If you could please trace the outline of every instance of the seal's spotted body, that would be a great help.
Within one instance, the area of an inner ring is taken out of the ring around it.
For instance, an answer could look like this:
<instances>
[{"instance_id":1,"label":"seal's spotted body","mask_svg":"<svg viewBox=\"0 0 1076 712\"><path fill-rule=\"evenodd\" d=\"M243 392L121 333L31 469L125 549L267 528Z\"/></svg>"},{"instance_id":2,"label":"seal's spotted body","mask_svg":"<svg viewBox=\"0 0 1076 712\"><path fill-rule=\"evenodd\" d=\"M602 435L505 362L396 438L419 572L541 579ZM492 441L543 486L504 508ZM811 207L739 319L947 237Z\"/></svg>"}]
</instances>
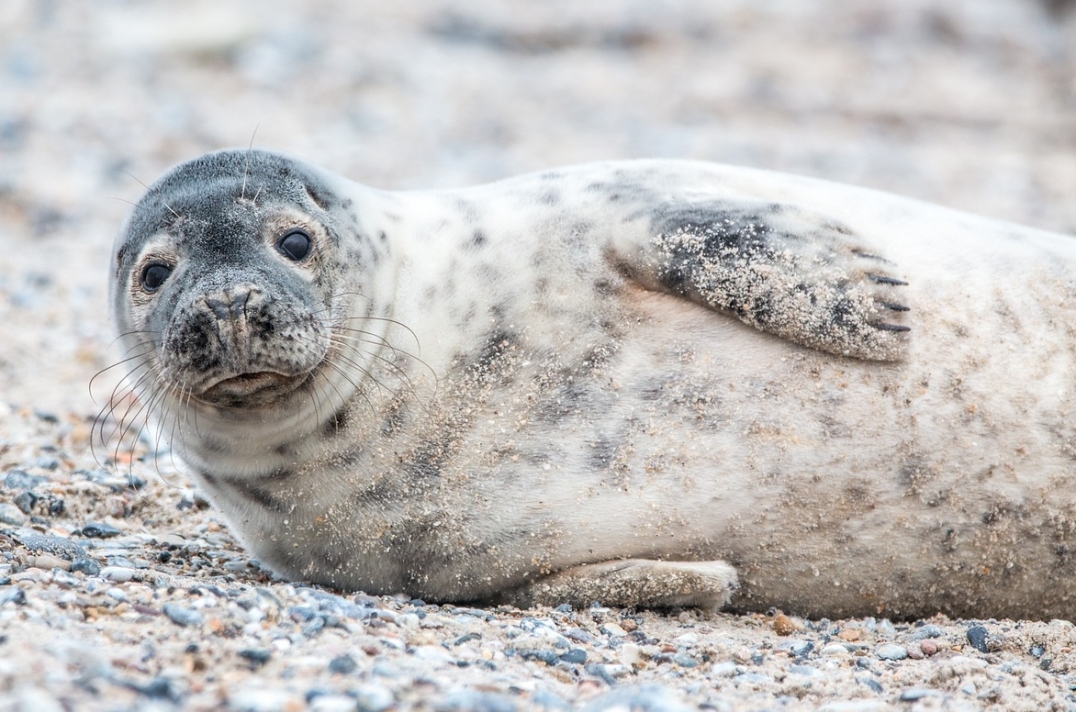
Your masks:
<instances>
[{"instance_id":1,"label":"seal's spotted body","mask_svg":"<svg viewBox=\"0 0 1076 712\"><path fill-rule=\"evenodd\" d=\"M131 378L192 472L257 557L287 577L377 593L404 592L431 600L491 600L660 605L722 605L739 574L732 605L832 616L856 614L1071 617L1075 518L1071 488L1076 432L1073 292L1076 287L1076 248L1070 240L866 191L756 171L682 162L598 163L459 191L392 193L371 190L279 154L237 151L212 154L175 168L149 190L118 240L112 297L116 325L135 358Z\"/></svg>"}]
</instances>

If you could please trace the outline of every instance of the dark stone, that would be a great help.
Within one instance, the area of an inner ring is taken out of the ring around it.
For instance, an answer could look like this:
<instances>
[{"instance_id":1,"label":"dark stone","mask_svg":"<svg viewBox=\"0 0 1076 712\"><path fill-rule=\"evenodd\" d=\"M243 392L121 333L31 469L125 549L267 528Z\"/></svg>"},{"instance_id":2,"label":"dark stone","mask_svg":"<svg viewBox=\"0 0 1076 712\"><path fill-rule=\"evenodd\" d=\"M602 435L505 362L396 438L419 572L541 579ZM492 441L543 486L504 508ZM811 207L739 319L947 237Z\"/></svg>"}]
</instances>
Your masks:
<instances>
[{"instance_id":1,"label":"dark stone","mask_svg":"<svg viewBox=\"0 0 1076 712\"><path fill-rule=\"evenodd\" d=\"M559 659L564 662L572 664L585 664L587 661L587 655L586 651L580 648L573 648L568 651L560 655Z\"/></svg>"},{"instance_id":2,"label":"dark stone","mask_svg":"<svg viewBox=\"0 0 1076 712\"><path fill-rule=\"evenodd\" d=\"M33 493L29 491L23 491L12 500L15 505L25 514L30 515L39 498Z\"/></svg>"},{"instance_id":3,"label":"dark stone","mask_svg":"<svg viewBox=\"0 0 1076 712\"><path fill-rule=\"evenodd\" d=\"M16 535L15 538L24 546L36 553L46 553L54 555L69 561L75 561L86 558L86 552L78 543L63 537L49 535L28 534L24 535Z\"/></svg>"},{"instance_id":4,"label":"dark stone","mask_svg":"<svg viewBox=\"0 0 1076 712\"><path fill-rule=\"evenodd\" d=\"M967 629L966 636L970 644L977 650L983 653L989 653L988 642L989 633L985 627L976 625Z\"/></svg>"},{"instance_id":5,"label":"dark stone","mask_svg":"<svg viewBox=\"0 0 1076 712\"><path fill-rule=\"evenodd\" d=\"M92 560L84 557L85 558L76 559L72 564L71 570L74 572L80 572L88 576L97 576L100 572L100 566Z\"/></svg>"},{"instance_id":6,"label":"dark stone","mask_svg":"<svg viewBox=\"0 0 1076 712\"><path fill-rule=\"evenodd\" d=\"M29 473L24 470L18 469L8 470L4 479L4 486L10 489L16 489L29 490L48 482L47 478Z\"/></svg>"},{"instance_id":7,"label":"dark stone","mask_svg":"<svg viewBox=\"0 0 1076 712\"><path fill-rule=\"evenodd\" d=\"M270 651L262 649L243 649L238 652L238 655L249 662L252 668L258 668L264 665L271 659L271 655Z\"/></svg>"},{"instance_id":8,"label":"dark stone","mask_svg":"<svg viewBox=\"0 0 1076 712\"><path fill-rule=\"evenodd\" d=\"M18 605L24 605L27 599L25 593L21 588L13 587L9 587L0 589L0 607L9 602Z\"/></svg>"},{"instance_id":9,"label":"dark stone","mask_svg":"<svg viewBox=\"0 0 1076 712\"><path fill-rule=\"evenodd\" d=\"M356 671L358 667L357 662L349 655L345 654L334 658L329 662L328 669L331 673L346 675Z\"/></svg>"},{"instance_id":10,"label":"dark stone","mask_svg":"<svg viewBox=\"0 0 1076 712\"><path fill-rule=\"evenodd\" d=\"M481 634L475 633L470 633L462 636L455 640L453 644L457 646L470 641L477 640L481 640L482 638Z\"/></svg>"},{"instance_id":11,"label":"dark stone","mask_svg":"<svg viewBox=\"0 0 1076 712\"><path fill-rule=\"evenodd\" d=\"M106 523L94 522L87 522L81 529L82 536L92 538L109 538L118 536L123 533L117 528Z\"/></svg>"}]
</instances>

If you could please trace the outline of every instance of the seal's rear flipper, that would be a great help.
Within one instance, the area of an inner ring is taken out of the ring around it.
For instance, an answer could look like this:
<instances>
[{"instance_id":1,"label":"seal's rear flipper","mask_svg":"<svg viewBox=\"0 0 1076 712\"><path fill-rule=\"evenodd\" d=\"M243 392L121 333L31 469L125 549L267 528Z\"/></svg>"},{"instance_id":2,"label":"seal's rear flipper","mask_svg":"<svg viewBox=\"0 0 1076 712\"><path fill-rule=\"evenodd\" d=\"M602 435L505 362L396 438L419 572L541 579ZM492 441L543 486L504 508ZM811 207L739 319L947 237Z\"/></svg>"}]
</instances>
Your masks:
<instances>
[{"instance_id":1,"label":"seal's rear flipper","mask_svg":"<svg viewBox=\"0 0 1076 712\"><path fill-rule=\"evenodd\" d=\"M828 353L878 361L898 361L905 356L910 328L909 308L901 292L907 283L893 273L895 266L861 241L850 229L830 219L787 204L774 204L751 200L706 198L697 200L679 199L663 201L649 213L650 231L649 245L632 245L622 236L612 256L629 276L648 288L677 294L714 309L728 313L761 330Z\"/></svg>"},{"instance_id":2,"label":"seal's rear flipper","mask_svg":"<svg viewBox=\"0 0 1076 712\"><path fill-rule=\"evenodd\" d=\"M695 607L717 609L728 603L731 592L738 585L734 567L720 561L690 562L625 559L578 566L563 570L505 594L501 601L521 607L540 605L554 606L566 603L580 609L598 601L603 605L621 607L633 606L651 608Z\"/></svg>"}]
</instances>

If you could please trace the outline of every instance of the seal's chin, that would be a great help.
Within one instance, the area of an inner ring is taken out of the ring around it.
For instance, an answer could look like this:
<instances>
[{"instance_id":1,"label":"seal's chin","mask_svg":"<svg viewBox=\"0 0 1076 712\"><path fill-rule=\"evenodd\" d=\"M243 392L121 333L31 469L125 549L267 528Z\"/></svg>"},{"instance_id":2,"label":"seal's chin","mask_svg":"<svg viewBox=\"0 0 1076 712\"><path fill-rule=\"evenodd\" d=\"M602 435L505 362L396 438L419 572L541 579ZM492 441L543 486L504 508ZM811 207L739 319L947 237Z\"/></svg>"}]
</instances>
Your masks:
<instances>
[{"instance_id":1,"label":"seal's chin","mask_svg":"<svg viewBox=\"0 0 1076 712\"><path fill-rule=\"evenodd\" d=\"M270 371L241 374L218 381L198 395L199 400L216 406L234 408L252 408L270 404L280 400L305 384L309 379L311 374L287 375Z\"/></svg>"}]
</instances>

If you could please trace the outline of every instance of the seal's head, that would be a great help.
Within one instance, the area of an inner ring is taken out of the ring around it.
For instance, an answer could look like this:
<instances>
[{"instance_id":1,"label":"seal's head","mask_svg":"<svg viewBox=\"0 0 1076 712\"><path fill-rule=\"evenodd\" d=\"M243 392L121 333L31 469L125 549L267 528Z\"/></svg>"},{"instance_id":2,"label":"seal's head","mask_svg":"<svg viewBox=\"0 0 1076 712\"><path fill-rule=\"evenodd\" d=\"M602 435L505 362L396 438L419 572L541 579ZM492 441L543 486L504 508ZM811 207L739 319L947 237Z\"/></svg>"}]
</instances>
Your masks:
<instances>
[{"instance_id":1,"label":"seal's head","mask_svg":"<svg viewBox=\"0 0 1076 712\"><path fill-rule=\"evenodd\" d=\"M275 153L235 150L209 154L173 168L148 189L116 240L111 284L112 316L126 354L131 358L129 370L138 391L151 393L163 409L194 406L239 414L278 409L316 387L317 378L334 348L334 314L344 310L337 302L345 292L362 292L361 275L349 277L342 264L350 258L340 247L344 233L354 235L356 228L345 203L333 189L334 177L299 161Z\"/></svg>"}]
</instances>

